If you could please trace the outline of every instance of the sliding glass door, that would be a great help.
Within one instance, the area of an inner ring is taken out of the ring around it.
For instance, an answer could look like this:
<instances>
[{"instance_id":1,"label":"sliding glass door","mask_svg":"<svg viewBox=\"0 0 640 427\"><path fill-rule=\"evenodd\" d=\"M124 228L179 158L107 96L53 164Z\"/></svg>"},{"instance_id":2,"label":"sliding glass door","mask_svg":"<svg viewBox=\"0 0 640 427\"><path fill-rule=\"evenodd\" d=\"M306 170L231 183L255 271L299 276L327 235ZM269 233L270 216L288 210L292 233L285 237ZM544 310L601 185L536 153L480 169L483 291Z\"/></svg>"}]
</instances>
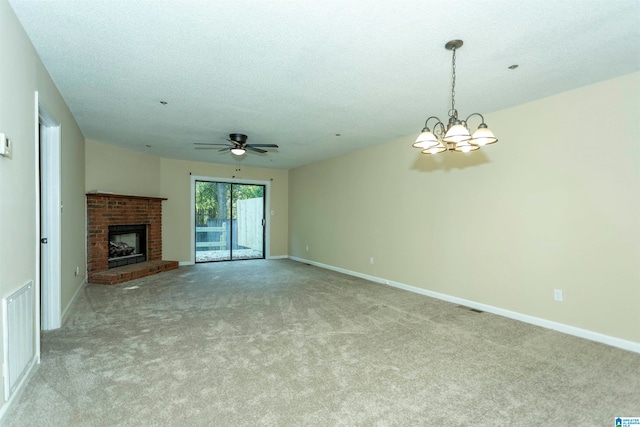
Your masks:
<instances>
[{"instance_id":1,"label":"sliding glass door","mask_svg":"<svg viewBox=\"0 0 640 427\"><path fill-rule=\"evenodd\" d=\"M265 212L264 186L260 185L232 184L231 189L232 210L234 219L233 226L233 232L232 259L247 259L264 258Z\"/></svg>"},{"instance_id":2,"label":"sliding glass door","mask_svg":"<svg viewBox=\"0 0 640 427\"><path fill-rule=\"evenodd\" d=\"M265 226L265 189L264 185L242 184L207 181L195 181L195 188L195 246L196 262L222 261L264 258Z\"/></svg>"}]
</instances>

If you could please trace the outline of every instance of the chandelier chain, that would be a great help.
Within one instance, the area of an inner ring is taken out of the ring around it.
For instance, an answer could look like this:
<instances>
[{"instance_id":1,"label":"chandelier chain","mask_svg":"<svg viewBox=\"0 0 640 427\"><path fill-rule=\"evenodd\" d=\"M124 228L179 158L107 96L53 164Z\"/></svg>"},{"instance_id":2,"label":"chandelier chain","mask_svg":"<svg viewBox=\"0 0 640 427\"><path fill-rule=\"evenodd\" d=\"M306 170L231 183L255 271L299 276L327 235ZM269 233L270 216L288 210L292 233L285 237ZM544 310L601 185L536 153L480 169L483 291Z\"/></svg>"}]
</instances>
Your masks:
<instances>
[{"instance_id":1,"label":"chandelier chain","mask_svg":"<svg viewBox=\"0 0 640 427\"><path fill-rule=\"evenodd\" d=\"M452 103L451 114L455 114L455 94L456 72L456 62L455 64L456 56L456 49L455 47L451 50L453 51L452 68L452 96L451 94Z\"/></svg>"}]
</instances>

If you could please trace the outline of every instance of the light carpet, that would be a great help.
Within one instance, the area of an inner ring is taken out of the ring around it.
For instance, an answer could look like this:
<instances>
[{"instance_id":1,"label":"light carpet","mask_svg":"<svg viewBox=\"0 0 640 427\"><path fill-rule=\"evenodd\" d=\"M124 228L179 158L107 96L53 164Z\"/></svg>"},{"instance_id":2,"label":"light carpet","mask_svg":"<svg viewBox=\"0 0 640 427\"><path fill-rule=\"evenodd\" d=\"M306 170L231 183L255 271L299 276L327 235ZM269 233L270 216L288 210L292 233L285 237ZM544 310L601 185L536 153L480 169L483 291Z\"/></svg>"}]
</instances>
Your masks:
<instances>
[{"instance_id":1,"label":"light carpet","mask_svg":"<svg viewBox=\"0 0 640 427\"><path fill-rule=\"evenodd\" d=\"M331 426L336 425L423 426L555 426L559 425L610 426L616 416L640 416L640 355L486 313L476 313L448 303L289 260L256 260L195 265L115 286L88 285L74 303L61 329L42 335L42 363L8 417L8 426Z\"/></svg>"}]
</instances>

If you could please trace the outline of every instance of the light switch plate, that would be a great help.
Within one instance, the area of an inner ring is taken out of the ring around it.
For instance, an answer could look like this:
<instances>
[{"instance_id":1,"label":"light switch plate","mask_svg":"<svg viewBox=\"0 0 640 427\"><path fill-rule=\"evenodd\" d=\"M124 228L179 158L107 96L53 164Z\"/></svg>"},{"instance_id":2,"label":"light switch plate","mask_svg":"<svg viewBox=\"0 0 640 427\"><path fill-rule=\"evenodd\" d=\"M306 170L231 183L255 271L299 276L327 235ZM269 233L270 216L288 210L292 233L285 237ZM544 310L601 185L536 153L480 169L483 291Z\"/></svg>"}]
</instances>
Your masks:
<instances>
[{"instance_id":1,"label":"light switch plate","mask_svg":"<svg viewBox=\"0 0 640 427\"><path fill-rule=\"evenodd\" d=\"M1 155L9 159L13 158L12 157L12 142L9 138L8 139L4 133L0 133L0 155Z\"/></svg>"}]
</instances>

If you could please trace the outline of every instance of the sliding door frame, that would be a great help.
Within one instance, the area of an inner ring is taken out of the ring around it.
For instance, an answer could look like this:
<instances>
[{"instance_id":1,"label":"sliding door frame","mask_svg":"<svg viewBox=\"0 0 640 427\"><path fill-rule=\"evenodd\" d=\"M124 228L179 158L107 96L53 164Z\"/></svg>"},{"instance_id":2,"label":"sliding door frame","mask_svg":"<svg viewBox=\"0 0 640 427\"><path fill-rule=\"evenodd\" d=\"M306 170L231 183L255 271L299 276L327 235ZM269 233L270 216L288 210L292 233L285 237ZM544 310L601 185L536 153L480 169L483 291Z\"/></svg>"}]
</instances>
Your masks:
<instances>
[{"instance_id":1,"label":"sliding door frame","mask_svg":"<svg viewBox=\"0 0 640 427\"><path fill-rule=\"evenodd\" d=\"M264 204L265 208L264 217L265 221L264 232L264 259L270 259L270 216L271 211L270 206L270 181L255 180L202 176L191 175L190 184L190 216L191 220L190 233L190 264L195 265L196 254L195 253L195 224L196 220L195 215L195 197L196 181L200 181L220 183L254 185L259 185L264 186Z\"/></svg>"}]
</instances>

